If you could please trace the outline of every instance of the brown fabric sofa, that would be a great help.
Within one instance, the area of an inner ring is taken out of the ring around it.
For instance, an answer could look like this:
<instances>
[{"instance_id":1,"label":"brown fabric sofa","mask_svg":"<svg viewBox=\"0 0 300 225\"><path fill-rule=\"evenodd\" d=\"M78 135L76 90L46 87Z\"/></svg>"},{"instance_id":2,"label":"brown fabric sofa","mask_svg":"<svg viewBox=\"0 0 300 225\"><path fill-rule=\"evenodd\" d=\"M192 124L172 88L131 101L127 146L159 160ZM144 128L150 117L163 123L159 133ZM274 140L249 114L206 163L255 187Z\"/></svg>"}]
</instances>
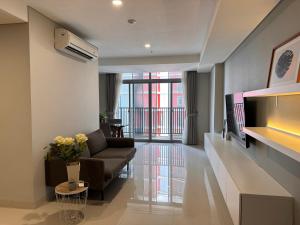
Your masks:
<instances>
[{"instance_id":1,"label":"brown fabric sofa","mask_svg":"<svg viewBox=\"0 0 300 225\"><path fill-rule=\"evenodd\" d=\"M100 191L102 200L104 198L103 191L113 179L117 177L123 168L127 165L127 169L129 163L134 157L136 150L134 146L134 140L131 138L106 138L101 130L97 130L87 135L88 139L88 150L81 155L80 162L80 179L89 183L89 189ZM60 183L67 180L66 164L60 159L45 160L46 185L49 186L54 187Z\"/></svg>"}]
</instances>

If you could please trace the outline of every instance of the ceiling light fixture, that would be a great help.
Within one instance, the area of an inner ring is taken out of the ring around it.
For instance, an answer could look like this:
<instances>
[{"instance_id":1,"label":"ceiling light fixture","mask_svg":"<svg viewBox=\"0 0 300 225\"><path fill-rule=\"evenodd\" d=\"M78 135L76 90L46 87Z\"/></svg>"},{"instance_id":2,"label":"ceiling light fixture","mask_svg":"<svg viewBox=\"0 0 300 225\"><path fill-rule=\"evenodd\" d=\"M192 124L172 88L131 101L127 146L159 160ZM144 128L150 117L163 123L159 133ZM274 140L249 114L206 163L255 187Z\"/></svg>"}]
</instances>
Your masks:
<instances>
[{"instance_id":1,"label":"ceiling light fixture","mask_svg":"<svg viewBox=\"0 0 300 225\"><path fill-rule=\"evenodd\" d=\"M112 0L112 4L117 7L119 7L123 5L123 4L122 0Z\"/></svg>"},{"instance_id":2,"label":"ceiling light fixture","mask_svg":"<svg viewBox=\"0 0 300 225\"><path fill-rule=\"evenodd\" d=\"M151 44L148 43L143 46L148 49L151 48Z\"/></svg>"},{"instance_id":3,"label":"ceiling light fixture","mask_svg":"<svg viewBox=\"0 0 300 225\"><path fill-rule=\"evenodd\" d=\"M131 24L135 24L137 21L134 19L128 19L128 23Z\"/></svg>"}]
</instances>

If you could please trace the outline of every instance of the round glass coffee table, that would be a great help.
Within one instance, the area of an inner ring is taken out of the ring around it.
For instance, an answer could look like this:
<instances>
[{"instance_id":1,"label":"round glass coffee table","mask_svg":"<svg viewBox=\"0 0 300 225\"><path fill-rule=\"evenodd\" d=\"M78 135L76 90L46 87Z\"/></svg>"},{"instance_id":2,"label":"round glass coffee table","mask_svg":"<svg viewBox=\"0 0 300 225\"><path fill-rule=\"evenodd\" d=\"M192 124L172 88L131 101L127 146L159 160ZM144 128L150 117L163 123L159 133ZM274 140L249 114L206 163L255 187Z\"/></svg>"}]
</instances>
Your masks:
<instances>
[{"instance_id":1,"label":"round glass coffee table","mask_svg":"<svg viewBox=\"0 0 300 225\"><path fill-rule=\"evenodd\" d=\"M82 187L78 187L74 190L70 190L69 187L68 182L64 182L56 186L55 189L56 200L60 205L62 210L60 211L59 216L60 214L60 218L65 224L72 225L79 224L83 222L85 218L85 212L88 194L88 188L86 184Z\"/></svg>"}]
</instances>

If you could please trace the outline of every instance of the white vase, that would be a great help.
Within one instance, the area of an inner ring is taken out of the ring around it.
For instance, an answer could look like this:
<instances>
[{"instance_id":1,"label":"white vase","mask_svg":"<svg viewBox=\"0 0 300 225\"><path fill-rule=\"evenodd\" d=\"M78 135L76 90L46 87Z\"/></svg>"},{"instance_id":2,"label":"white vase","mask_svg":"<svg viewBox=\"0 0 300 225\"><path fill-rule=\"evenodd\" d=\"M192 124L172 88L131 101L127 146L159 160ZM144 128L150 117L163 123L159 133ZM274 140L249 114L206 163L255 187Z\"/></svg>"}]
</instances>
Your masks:
<instances>
[{"instance_id":1,"label":"white vase","mask_svg":"<svg viewBox=\"0 0 300 225\"><path fill-rule=\"evenodd\" d=\"M71 181L76 182L76 185L79 181L80 167L80 162L71 162L73 163L68 163L67 166L67 171L68 179L69 183Z\"/></svg>"}]
</instances>

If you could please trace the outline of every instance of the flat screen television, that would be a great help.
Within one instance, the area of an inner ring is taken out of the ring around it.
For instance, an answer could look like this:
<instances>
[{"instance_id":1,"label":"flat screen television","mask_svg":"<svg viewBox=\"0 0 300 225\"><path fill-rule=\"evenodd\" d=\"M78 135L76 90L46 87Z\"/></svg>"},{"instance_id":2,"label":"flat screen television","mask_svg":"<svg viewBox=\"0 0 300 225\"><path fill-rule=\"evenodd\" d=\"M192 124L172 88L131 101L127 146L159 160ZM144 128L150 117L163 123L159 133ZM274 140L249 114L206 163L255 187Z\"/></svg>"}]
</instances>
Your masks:
<instances>
[{"instance_id":1,"label":"flat screen television","mask_svg":"<svg viewBox=\"0 0 300 225\"><path fill-rule=\"evenodd\" d=\"M244 93L240 92L239 93L229 94L225 96L226 104L227 123L227 127L229 135L233 137L239 141L245 148L249 148L249 138L243 131L243 127L248 126L253 126L255 123L255 116L254 118L255 113L253 111L253 104L252 107L249 101L248 103L244 97L243 98L243 94Z\"/></svg>"}]
</instances>

